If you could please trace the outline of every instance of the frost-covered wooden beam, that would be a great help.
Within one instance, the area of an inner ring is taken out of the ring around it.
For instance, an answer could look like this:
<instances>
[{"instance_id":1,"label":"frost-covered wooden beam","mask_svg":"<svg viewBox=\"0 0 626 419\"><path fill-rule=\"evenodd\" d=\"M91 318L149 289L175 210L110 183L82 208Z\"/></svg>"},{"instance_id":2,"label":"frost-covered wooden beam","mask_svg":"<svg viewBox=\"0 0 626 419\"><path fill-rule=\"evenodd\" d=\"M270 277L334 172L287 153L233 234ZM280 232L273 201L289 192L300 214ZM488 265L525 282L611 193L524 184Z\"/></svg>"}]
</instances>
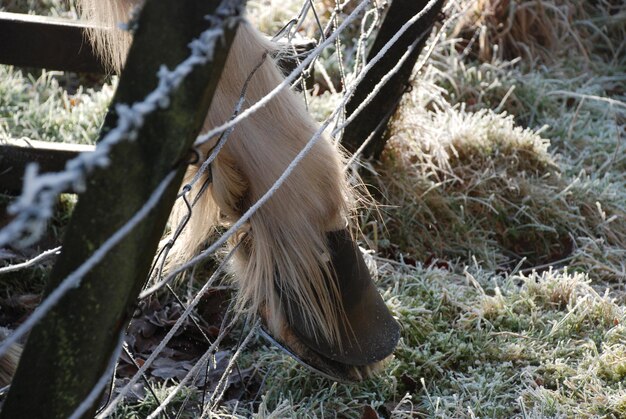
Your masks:
<instances>
[{"instance_id":1,"label":"frost-covered wooden beam","mask_svg":"<svg viewBox=\"0 0 626 419\"><path fill-rule=\"evenodd\" d=\"M97 150L110 145L107 159L96 161L86 180L87 190L80 195L65 236L62 251L51 274L43 302L37 310L48 312L34 327L27 342L17 373L0 414L0 418L68 418L79 408L86 407L76 417L92 417L109 377L107 373L119 347L120 337L127 325L150 266L189 159L189 151L204 121L236 30L238 13L224 6L242 7L242 0L221 3L216 0L147 0L140 17L138 29L110 111L106 119ZM203 42L194 44L196 53L190 58L189 43L202 34ZM158 71L163 63L174 72ZM29 185L24 193L32 193L34 185ZM76 275L84 268L89 268L84 276ZM77 163L74 170L86 168ZM131 126L131 132L119 128ZM157 107L151 114L144 111ZM123 108L119 104L134 104Z\"/></svg>"},{"instance_id":2,"label":"frost-covered wooden beam","mask_svg":"<svg viewBox=\"0 0 626 419\"><path fill-rule=\"evenodd\" d=\"M349 119L358 109L358 113L344 129L342 144L351 152L361 151L363 157L378 157L385 146L384 135L388 122L393 115L401 98L409 84L409 79L418 57L446 0L393 0L384 18L382 25L368 54L367 61L371 61L377 54L386 49L386 44L392 40L404 25L408 25L412 18L423 12L385 52L385 56L374 65L365 78L358 86L346 106L346 115ZM402 58L404 61L397 70L386 82L380 91L372 97L368 97L391 70L399 63ZM359 109L366 100L369 101L365 107Z\"/></svg>"},{"instance_id":3,"label":"frost-covered wooden beam","mask_svg":"<svg viewBox=\"0 0 626 419\"><path fill-rule=\"evenodd\" d=\"M0 63L25 67L44 68L54 70L96 73L107 73L85 37L84 33L85 23L68 19L46 17L31 15L0 12Z\"/></svg>"},{"instance_id":4,"label":"frost-covered wooden beam","mask_svg":"<svg viewBox=\"0 0 626 419\"><path fill-rule=\"evenodd\" d=\"M8 139L0 140L0 192L12 194L18 194L22 191L24 174L27 164L36 162L39 166L42 173L63 171L68 160L76 157L80 152L93 151L94 146L63 143L56 143L32 140L22 138L20 139ZM72 192L70 189L65 192Z\"/></svg>"}]
</instances>

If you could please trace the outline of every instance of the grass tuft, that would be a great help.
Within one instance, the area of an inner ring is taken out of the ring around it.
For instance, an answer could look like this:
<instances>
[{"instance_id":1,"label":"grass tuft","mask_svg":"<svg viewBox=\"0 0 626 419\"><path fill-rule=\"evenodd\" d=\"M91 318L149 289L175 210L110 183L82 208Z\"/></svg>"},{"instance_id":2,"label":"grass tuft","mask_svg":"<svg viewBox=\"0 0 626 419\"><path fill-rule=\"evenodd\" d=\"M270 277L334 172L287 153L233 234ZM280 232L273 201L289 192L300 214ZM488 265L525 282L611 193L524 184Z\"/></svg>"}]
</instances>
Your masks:
<instances>
[{"instance_id":1,"label":"grass tuft","mask_svg":"<svg viewBox=\"0 0 626 419\"><path fill-rule=\"evenodd\" d=\"M106 84L99 90L78 88L76 92L70 94L60 82L64 73L43 71L37 76L9 66L0 66L0 138L19 138L24 137L34 140L88 144L94 144L113 92L113 88Z\"/></svg>"}]
</instances>

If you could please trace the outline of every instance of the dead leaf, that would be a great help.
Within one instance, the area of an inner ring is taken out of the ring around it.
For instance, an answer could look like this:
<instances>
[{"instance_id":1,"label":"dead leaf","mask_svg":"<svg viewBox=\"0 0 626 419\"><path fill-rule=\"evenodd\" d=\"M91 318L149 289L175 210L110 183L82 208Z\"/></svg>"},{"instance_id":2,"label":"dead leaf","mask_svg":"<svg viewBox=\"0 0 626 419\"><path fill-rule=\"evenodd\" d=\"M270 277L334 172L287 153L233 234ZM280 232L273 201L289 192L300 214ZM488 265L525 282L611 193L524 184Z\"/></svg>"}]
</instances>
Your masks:
<instances>
[{"instance_id":1,"label":"dead leaf","mask_svg":"<svg viewBox=\"0 0 626 419\"><path fill-rule=\"evenodd\" d=\"M378 414L371 406L367 405L366 405L363 410L361 417L361 419L379 419L379 415Z\"/></svg>"}]
</instances>

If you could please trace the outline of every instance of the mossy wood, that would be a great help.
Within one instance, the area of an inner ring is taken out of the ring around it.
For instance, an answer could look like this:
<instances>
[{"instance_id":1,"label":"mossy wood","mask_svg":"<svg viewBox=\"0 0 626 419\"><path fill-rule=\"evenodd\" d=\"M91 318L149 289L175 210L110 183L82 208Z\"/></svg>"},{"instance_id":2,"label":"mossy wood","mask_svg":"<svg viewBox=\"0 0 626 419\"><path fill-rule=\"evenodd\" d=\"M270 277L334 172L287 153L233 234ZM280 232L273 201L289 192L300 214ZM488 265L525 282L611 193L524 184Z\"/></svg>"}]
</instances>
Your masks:
<instances>
[{"instance_id":1,"label":"mossy wood","mask_svg":"<svg viewBox=\"0 0 626 419\"><path fill-rule=\"evenodd\" d=\"M398 71L391 77L368 105L345 127L342 139L342 143L347 150L353 153L357 151L365 141L369 141L361 155L366 158L372 157L377 158L383 150L385 143L384 135L388 122L395 111L402 96L408 87L412 71L430 33L445 0L439 0L426 13L404 32L386 53L384 57L374 65L359 85L346 105L346 116L349 117L365 100L379 82L399 61L409 48L414 48ZM399 30L407 22L428 4L430 0L393 0L385 17L367 58L368 62L383 49L385 45Z\"/></svg>"},{"instance_id":2,"label":"mossy wood","mask_svg":"<svg viewBox=\"0 0 626 419\"><path fill-rule=\"evenodd\" d=\"M46 292L48 294L137 212L168 173L176 168L177 177L164 194L158 207L107 255L82 281L80 286L70 291L33 330L25 348L22 360L0 416L4 418L67 418L80 405L104 372L120 335L125 329L135 306L138 294L143 285L181 181L192 144L205 118L220 76L236 27L234 19L226 31L225 42L219 42L212 62L196 67L172 96L169 109L156 111L147 117L136 141L122 141L112 150L110 167L96 171L89 177L87 191L80 196L65 237L63 251L51 274ZM213 13L219 5L218 0L148 0L143 10L128 60L103 129L104 133L116 124L115 104L140 101L157 86L156 72L163 63L172 69L190 55L188 44L209 26L205 16ZM93 417L95 405L83 417Z\"/></svg>"}]
</instances>

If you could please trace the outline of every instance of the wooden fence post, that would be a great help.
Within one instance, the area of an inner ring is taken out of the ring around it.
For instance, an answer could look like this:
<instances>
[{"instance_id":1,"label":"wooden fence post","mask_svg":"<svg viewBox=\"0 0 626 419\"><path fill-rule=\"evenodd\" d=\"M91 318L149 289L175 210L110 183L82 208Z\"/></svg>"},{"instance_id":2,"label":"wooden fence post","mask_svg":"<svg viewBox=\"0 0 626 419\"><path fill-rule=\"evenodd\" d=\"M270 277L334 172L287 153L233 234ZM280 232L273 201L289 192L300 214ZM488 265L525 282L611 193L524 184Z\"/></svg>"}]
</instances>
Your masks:
<instances>
[{"instance_id":1,"label":"wooden fence post","mask_svg":"<svg viewBox=\"0 0 626 419\"><path fill-rule=\"evenodd\" d=\"M181 181L189 151L204 121L235 33L237 19L225 28L225 42L218 40L213 59L204 65L197 66L171 96L169 109L157 111L146 117L135 141L122 141L112 148L110 167L97 170L89 176L87 191L80 195L64 240L63 250L51 274L46 294L53 290L141 208L164 178L176 168L176 177L162 197L160 204L95 267L83 279L80 286L68 292L62 299L32 331L15 378L0 416L4 418L65 418L72 414L90 392L105 371L120 335L126 327L147 274ZM115 104L141 102L156 86L158 68L163 64L172 69L190 55L188 44L210 25L205 16L212 14L221 3L217 0L148 0L142 12L131 50L102 133L116 125ZM82 416L93 418L96 403ZM230 2L243 6L243 0Z\"/></svg>"},{"instance_id":2,"label":"wooden fence post","mask_svg":"<svg viewBox=\"0 0 626 419\"><path fill-rule=\"evenodd\" d=\"M374 65L359 85L346 105L346 116L350 117L380 81L398 62L407 49L413 47L412 51L398 71L387 82L373 99L344 129L342 144L348 151L355 153L365 141L369 141L362 151L362 157L378 157L385 146L384 133L388 122L398 106L400 99L407 87L414 66L419 55L422 50L445 0L438 0L429 10L408 29L386 53L384 57ZM393 0L386 15L367 58L369 62L398 31L404 24L426 6L429 0Z\"/></svg>"}]
</instances>

